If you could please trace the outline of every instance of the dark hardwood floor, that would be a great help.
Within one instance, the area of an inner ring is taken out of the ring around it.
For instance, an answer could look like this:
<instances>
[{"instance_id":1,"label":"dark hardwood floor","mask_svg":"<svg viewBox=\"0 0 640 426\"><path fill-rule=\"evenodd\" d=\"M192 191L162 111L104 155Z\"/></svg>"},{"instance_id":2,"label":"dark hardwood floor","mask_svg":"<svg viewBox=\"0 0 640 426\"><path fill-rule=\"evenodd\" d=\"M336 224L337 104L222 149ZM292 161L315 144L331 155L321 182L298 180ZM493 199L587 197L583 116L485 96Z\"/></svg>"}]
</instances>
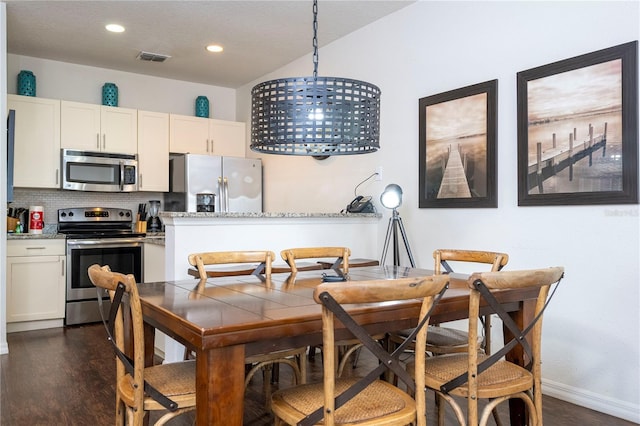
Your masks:
<instances>
[{"instance_id":1,"label":"dark hardwood floor","mask_svg":"<svg viewBox=\"0 0 640 426\"><path fill-rule=\"evenodd\" d=\"M9 354L0 356L0 422L3 426L42 425L112 425L114 421L114 400L115 360L101 324L90 325L8 334ZM631 426L635 424L548 397L544 397L544 418L546 426L575 425ZM262 380L258 375L253 380L246 392L245 409L245 425L269 425L273 423L273 418L265 407ZM318 355L316 361L310 364L310 380L319 380L321 376L321 361ZM193 416L185 415L169 423L175 425L193 425ZM286 367L282 367L280 385L289 386L291 377ZM356 373L374 361L363 352ZM433 425L433 398L429 398L429 423ZM506 420L505 406L501 408L502 416ZM451 416L446 424L456 424Z\"/></svg>"}]
</instances>

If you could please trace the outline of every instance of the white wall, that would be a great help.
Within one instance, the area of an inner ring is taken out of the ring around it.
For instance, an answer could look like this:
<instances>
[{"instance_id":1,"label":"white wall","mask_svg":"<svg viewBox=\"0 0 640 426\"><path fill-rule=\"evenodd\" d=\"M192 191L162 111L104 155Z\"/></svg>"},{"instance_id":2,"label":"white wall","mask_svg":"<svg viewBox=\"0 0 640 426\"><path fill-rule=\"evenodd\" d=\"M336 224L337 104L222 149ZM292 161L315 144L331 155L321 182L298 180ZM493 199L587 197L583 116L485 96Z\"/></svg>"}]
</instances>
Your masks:
<instances>
[{"instance_id":1,"label":"white wall","mask_svg":"<svg viewBox=\"0 0 640 426\"><path fill-rule=\"evenodd\" d=\"M500 2L419 2L325 47L319 51L319 75L335 75L367 80L380 86L382 93L381 150L376 154L330 158L322 162L311 159L262 155L266 182L264 198L266 211L339 211L353 196L353 187L381 165L385 179L362 186L359 193L377 196L386 184L396 182L404 189L405 201L400 210L418 266L431 267L433 249L444 247L498 250L510 253L510 269L563 265L567 275L545 316L543 359L544 390L547 394L640 423L640 221L637 205L550 207L517 207L516 72L639 39L640 7L638 1ZM498 166L499 170L498 209L418 209L418 98L498 78ZM308 75L313 71L309 55L253 83L268 79ZM238 119L250 122L250 84L238 91ZM383 239L386 222L380 222L379 236Z\"/></svg>"},{"instance_id":2,"label":"white wall","mask_svg":"<svg viewBox=\"0 0 640 426\"><path fill-rule=\"evenodd\" d=\"M36 75L36 95L40 97L98 104L102 103L102 87L105 82L114 82L118 87L119 106L157 112L173 113L192 116L195 112L195 99L201 95L207 96L210 103L210 117L225 120L235 120L236 104L235 100L236 96L233 89L143 75L24 56L9 54L7 60L7 93L17 94L17 76L20 70L30 70Z\"/></svg>"}]
</instances>

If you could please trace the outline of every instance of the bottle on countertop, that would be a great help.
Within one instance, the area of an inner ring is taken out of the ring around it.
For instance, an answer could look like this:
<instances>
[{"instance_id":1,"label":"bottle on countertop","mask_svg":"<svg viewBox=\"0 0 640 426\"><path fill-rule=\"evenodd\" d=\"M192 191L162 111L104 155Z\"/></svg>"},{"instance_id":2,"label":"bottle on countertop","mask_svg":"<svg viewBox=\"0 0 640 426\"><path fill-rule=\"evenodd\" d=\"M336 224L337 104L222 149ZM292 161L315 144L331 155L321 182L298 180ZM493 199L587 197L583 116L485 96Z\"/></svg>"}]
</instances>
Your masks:
<instances>
[{"instance_id":1,"label":"bottle on countertop","mask_svg":"<svg viewBox=\"0 0 640 426\"><path fill-rule=\"evenodd\" d=\"M21 234L22 232L22 225L20 221L17 221L16 224L14 232L16 234Z\"/></svg>"}]
</instances>

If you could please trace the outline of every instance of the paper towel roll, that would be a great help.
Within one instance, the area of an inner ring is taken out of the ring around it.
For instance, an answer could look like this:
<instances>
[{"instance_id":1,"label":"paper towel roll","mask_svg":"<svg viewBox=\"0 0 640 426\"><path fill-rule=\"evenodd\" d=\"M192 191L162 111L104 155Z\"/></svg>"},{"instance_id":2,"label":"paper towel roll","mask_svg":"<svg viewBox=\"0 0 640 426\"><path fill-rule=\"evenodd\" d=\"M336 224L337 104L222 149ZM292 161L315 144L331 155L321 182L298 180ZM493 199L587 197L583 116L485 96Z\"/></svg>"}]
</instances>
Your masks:
<instances>
[{"instance_id":1,"label":"paper towel roll","mask_svg":"<svg viewBox=\"0 0 640 426\"><path fill-rule=\"evenodd\" d=\"M29 206L29 218L30 216L29 225L29 234L42 234L44 225L44 215L42 206Z\"/></svg>"}]
</instances>

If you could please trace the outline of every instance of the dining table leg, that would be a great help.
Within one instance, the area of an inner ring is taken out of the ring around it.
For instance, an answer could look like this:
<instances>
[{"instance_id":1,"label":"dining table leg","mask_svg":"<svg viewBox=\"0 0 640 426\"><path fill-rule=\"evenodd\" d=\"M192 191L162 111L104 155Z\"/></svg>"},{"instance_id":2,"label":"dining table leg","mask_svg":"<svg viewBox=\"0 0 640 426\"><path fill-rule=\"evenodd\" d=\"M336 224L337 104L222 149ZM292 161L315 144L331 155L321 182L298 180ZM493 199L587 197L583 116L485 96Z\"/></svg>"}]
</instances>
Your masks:
<instances>
[{"instance_id":1,"label":"dining table leg","mask_svg":"<svg viewBox=\"0 0 640 426\"><path fill-rule=\"evenodd\" d=\"M535 311L536 299L528 299L520 302L520 309L509 314L521 330L523 329L533 321ZM512 398L509 401L510 422L511 426L524 426L528 425L528 415L526 409L525 403L521 400L517 398ZM517 345L504 357L509 361L524 367L526 363L524 356L524 351L521 345ZM507 328L503 326L503 332L505 344L509 342L514 336ZM526 337L530 344L532 344L530 335Z\"/></svg>"},{"instance_id":2,"label":"dining table leg","mask_svg":"<svg viewBox=\"0 0 640 426\"><path fill-rule=\"evenodd\" d=\"M220 425L239 426L243 425L244 369L245 350L244 345L213 348L206 350L198 350L196 358L196 425Z\"/></svg>"}]
</instances>

